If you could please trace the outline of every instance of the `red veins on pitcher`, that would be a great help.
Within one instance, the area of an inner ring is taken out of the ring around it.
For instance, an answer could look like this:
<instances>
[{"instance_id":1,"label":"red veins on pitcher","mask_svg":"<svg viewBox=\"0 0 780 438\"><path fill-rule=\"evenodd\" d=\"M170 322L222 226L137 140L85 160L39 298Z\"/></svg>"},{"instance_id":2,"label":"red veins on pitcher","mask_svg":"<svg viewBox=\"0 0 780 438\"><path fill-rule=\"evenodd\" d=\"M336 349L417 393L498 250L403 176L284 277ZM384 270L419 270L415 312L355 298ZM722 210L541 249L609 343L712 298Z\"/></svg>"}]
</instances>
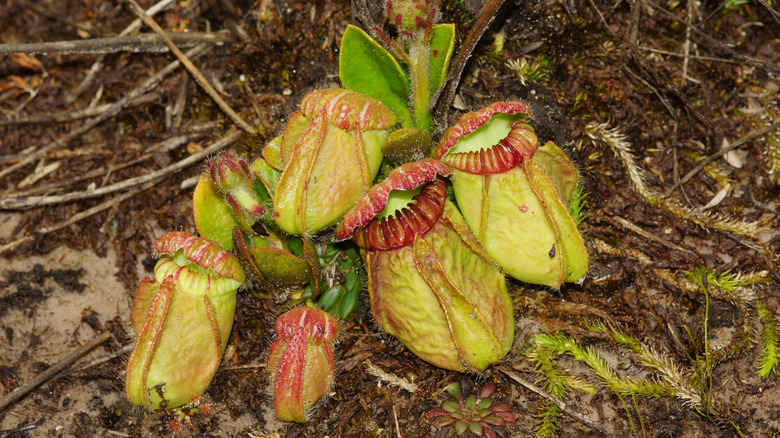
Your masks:
<instances>
[{"instance_id":1,"label":"red veins on pitcher","mask_svg":"<svg viewBox=\"0 0 780 438\"><path fill-rule=\"evenodd\" d=\"M298 307L279 316L274 326L277 336L270 349L267 364L274 383L274 407L277 417L284 421L305 422L312 407L331 387L334 377L333 344L340 333L337 322L329 313L316 308Z\"/></svg>"}]
</instances>

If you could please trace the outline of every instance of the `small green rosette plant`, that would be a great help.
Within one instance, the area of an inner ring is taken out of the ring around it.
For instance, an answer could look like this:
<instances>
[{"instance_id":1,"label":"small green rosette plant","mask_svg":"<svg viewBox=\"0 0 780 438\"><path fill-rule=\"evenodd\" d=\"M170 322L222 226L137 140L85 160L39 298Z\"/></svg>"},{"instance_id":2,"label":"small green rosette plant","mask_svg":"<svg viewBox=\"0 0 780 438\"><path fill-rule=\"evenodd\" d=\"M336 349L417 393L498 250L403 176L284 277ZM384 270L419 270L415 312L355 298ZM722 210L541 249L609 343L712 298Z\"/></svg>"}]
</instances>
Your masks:
<instances>
[{"instance_id":1,"label":"small green rosette plant","mask_svg":"<svg viewBox=\"0 0 780 438\"><path fill-rule=\"evenodd\" d=\"M377 100L353 91L337 88L314 90L303 98L299 110L292 114L283 135L274 140L263 149L263 156L270 165L283 170L281 176L275 186L273 219L281 229L290 234L309 236L335 224L368 190L379 169L382 159L381 146L398 120L392 110Z\"/></svg>"},{"instance_id":2,"label":"small green rosette plant","mask_svg":"<svg viewBox=\"0 0 780 438\"><path fill-rule=\"evenodd\" d=\"M277 417L284 421L305 422L314 404L327 393L333 384L335 368L333 354L333 346L340 332L336 319L323 310L310 307L298 307L278 316L275 325L276 339L270 347L267 362L268 369L274 383L274 409Z\"/></svg>"},{"instance_id":3,"label":"small green rosette plant","mask_svg":"<svg viewBox=\"0 0 780 438\"><path fill-rule=\"evenodd\" d=\"M235 313L237 289L244 283L244 273L237 259L210 240L179 231L169 233L157 240L154 247L155 251L163 256L155 266L155 282L147 276L141 283L132 309L131 320L139 337L127 365L126 389L131 403L151 409L174 408L196 401L207 388L220 362L232 328Z\"/></svg>"},{"instance_id":4,"label":"small green rosette plant","mask_svg":"<svg viewBox=\"0 0 780 438\"><path fill-rule=\"evenodd\" d=\"M367 273L370 302L375 320L386 331L397 338L417 356L436 366L457 371L481 371L502 359L511 347L514 333L514 321L512 303L502 274L479 245L456 209L447 199L445 182L442 176L451 173L443 164L431 158L419 162L406 164L392 171L383 182L373 187L361 201L345 215L335 234L337 240L351 238L361 248Z\"/></svg>"},{"instance_id":5,"label":"small green rosette plant","mask_svg":"<svg viewBox=\"0 0 780 438\"><path fill-rule=\"evenodd\" d=\"M526 121L531 115L529 109L521 102L497 102L479 111L464 114L456 124L447 130L433 155L454 170L451 179L454 194L461 212L470 229L485 249L510 276L525 282L557 287L564 282L573 282L584 278L588 268L588 255L583 239L567 207L578 182L577 169L563 151L551 141L540 147L533 129Z\"/></svg>"}]
</instances>

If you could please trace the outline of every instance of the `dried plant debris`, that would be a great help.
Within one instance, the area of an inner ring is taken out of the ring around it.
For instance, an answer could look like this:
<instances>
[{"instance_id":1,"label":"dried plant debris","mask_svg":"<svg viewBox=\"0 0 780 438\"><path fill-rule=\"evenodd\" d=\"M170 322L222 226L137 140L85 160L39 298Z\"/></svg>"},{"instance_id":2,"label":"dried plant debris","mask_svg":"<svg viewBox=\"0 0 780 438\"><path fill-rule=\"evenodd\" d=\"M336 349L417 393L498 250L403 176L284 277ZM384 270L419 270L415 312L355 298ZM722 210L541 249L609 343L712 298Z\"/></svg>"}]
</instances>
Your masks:
<instances>
[{"instance_id":1,"label":"dried plant debris","mask_svg":"<svg viewBox=\"0 0 780 438\"><path fill-rule=\"evenodd\" d=\"M663 208L679 218L706 228L715 229L747 237L757 238L759 232L766 229L767 225L763 222L749 222L717 213L708 212L700 208L688 206L674 199L663 196L646 184L645 177L637 162L631 150L631 146L626 136L620 132L618 128L612 128L606 123L590 123L585 128L585 133L591 140L602 142L610 147L626 168L630 180L634 188L649 204Z\"/></svg>"}]
</instances>

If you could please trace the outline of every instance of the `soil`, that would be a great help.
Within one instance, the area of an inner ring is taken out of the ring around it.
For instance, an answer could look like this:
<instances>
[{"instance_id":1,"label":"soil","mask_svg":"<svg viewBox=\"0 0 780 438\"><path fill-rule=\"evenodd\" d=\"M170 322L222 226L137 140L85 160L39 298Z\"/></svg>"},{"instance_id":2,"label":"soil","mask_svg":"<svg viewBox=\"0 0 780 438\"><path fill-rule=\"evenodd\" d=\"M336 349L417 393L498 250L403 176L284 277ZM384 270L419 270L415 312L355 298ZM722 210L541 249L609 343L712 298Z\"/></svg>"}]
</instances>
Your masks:
<instances>
[{"instance_id":1,"label":"soil","mask_svg":"<svg viewBox=\"0 0 780 438\"><path fill-rule=\"evenodd\" d=\"M52 232L42 232L118 194L28 208L6 208L0 212L0 243L25 241L3 248L0 269L0 399L104 332L113 336L68 369L0 412L0 436L227 436L440 437L457 436L451 427L435 429L426 412L448 399L442 389L455 380L468 392L492 381L518 421L495 429L499 436L533 436L548 401L510 376L544 386L526 354L531 335L561 331L598 353L621 375L634 378L652 375L629 351L584 324L597 318L616 325L682 368L692 369L706 339L715 364L711 376L711 408L699 411L676 397L620 397L603 386L592 370L566 354L555 360L560 367L598 387L594 395L571 391L557 426L558 436L780 436L780 392L777 372L758 377L757 331L762 327L752 305L720 299L712 287L710 303L684 272L699 269L746 274L765 271L762 283L750 289L775 317L780 314L778 279L778 173L771 174L771 149L780 150L780 135L776 129L750 139L674 190L670 190L699 160L779 120L780 48L778 16L765 2L729 1L722 3L507 0L465 69L449 119L497 100L520 99L532 104L539 137L565 147L582 171L586 200L582 225L591 260L590 273L581 284L567 284L556 290L511 281L517 323L515 344L504 362L481 375L451 373L426 364L376 327L363 295L357 312L344 323L336 351L336 384L305 425L276 421L268 374L262 366L281 305L240 291L236 322L223 363L197 408L150 412L129 404L124 393L125 365L135 335L128 317L137 286L154 265L150 245L168 230L194 231L191 188L204 166L193 164L114 206ZM255 157L263 145L280 132L305 91L338 83L338 47L345 25L353 21L349 1L179 1L155 18L165 30L197 32L230 29L243 41L217 45L193 61L223 98L259 131L257 137L243 136L231 149ZM179 69L155 87L149 100L130 106L40 159L0 179L1 198L91 190L155 171L191 155L226 134L232 123L185 71ZM89 52L0 56L0 171L82 125L86 120L21 122L20 118L66 113L118 100L173 60L172 54L123 52L108 53L92 85L69 101L98 56ZM97 0L83 2L6 0L0 8L0 42L51 42L115 36L136 17L125 3ZM648 188L686 207L708 207L709 214L760 222L765 230L755 235L713 229L713 219L698 224L639 194L620 155L604 142L589 138L600 123L624 135ZM474 23L482 1L442 2L439 21L456 23L460 43ZM549 62L549 74L524 83L506 61L523 59ZM154 150L155 144L181 134L190 137L173 149ZM712 176L726 178L730 186L721 199L722 186ZM602 430L571 415L579 413ZM187 100L179 113L175 103Z\"/></svg>"}]
</instances>

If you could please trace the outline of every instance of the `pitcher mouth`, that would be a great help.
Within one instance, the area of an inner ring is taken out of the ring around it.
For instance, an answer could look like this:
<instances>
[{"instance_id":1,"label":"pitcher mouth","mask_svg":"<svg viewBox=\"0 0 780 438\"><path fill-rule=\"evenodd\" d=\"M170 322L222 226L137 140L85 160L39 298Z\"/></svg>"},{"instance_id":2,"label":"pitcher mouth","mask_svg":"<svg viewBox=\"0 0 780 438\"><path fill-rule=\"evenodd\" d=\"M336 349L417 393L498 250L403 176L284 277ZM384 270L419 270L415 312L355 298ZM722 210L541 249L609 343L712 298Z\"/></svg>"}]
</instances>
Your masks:
<instances>
[{"instance_id":1,"label":"pitcher mouth","mask_svg":"<svg viewBox=\"0 0 780 438\"><path fill-rule=\"evenodd\" d=\"M532 127L525 121L530 118L530 111L523 103L510 101L496 103L478 111L465 114L461 117L457 124L447 130L433 155L452 168L473 174L489 174L502 173L516 166L525 159L533 156L538 146L538 140Z\"/></svg>"},{"instance_id":2,"label":"pitcher mouth","mask_svg":"<svg viewBox=\"0 0 780 438\"><path fill-rule=\"evenodd\" d=\"M405 164L392 171L383 182L371 188L368 193L353 209L349 211L336 229L335 236L337 240L344 240L351 237L359 247L366 249L387 250L401 247L410 243L416 235L422 234L429 230L442 214L446 198L446 184L442 176L450 175L450 169L437 160L427 159L418 162Z\"/></svg>"},{"instance_id":3,"label":"pitcher mouth","mask_svg":"<svg viewBox=\"0 0 780 438\"><path fill-rule=\"evenodd\" d=\"M353 239L358 246L364 249L377 250L389 250L399 248L411 244L415 236L421 235L428 231L442 215L446 198L446 183L442 177L437 176L435 180L428 183L421 187L419 194L415 195L405 205L396 207L392 213L378 215L365 226L354 231ZM392 191L389 197L390 202L395 195L403 197L403 193Z\"/></svg>"}]
</instances>

